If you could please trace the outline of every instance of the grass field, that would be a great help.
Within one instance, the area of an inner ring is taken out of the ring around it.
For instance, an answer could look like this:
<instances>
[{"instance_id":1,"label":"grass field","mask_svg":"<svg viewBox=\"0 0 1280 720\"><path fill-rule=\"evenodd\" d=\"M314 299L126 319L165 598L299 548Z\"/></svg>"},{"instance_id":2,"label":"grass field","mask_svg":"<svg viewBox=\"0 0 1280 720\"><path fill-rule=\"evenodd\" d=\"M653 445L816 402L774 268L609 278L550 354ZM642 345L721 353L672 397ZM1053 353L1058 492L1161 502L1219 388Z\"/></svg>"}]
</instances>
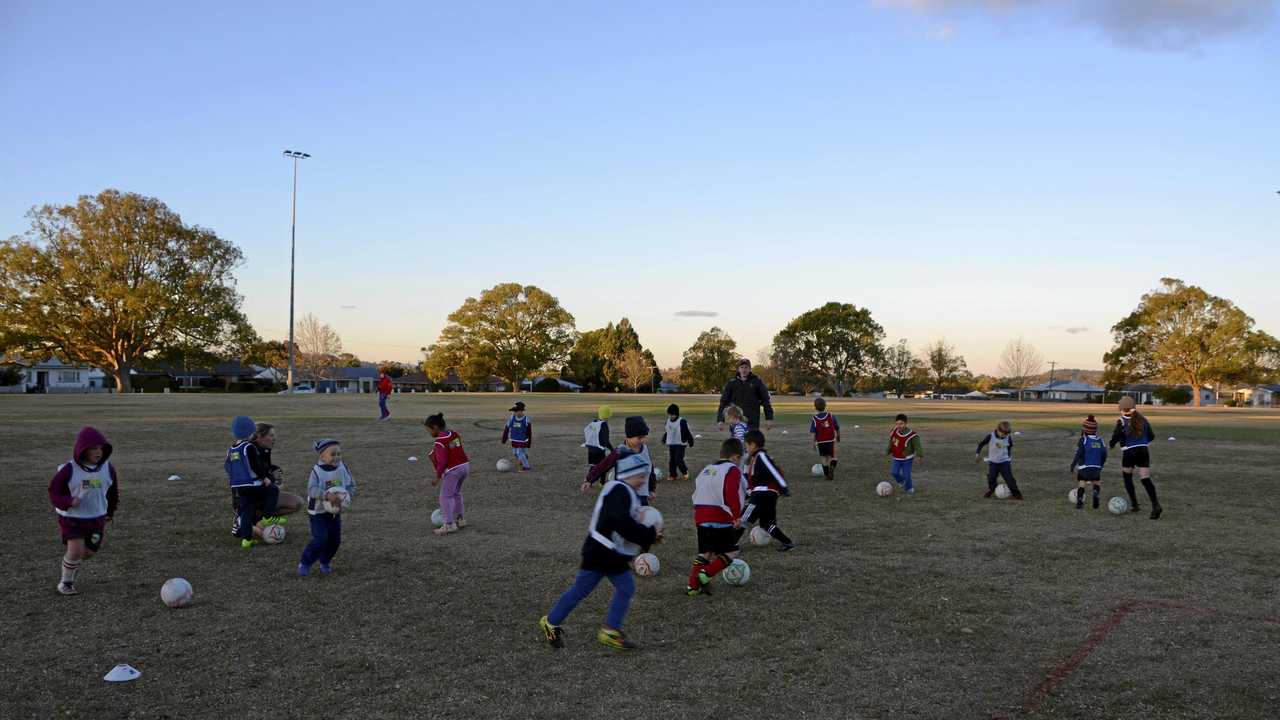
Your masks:
<instances>
[{"instance_id":1,"label":"grass field","mask_svg":"<svg viewBox=\"0 0 1280 720\"><path fill-rule=\"evenodd\" d=\"M667 515L667 541L657 547L664 574L642 580L626 628L642 648L633 654L616 654L593 642L610 593L606 582L567 622L567 648L556 653L544 644L534 624L572 580L593 499L576 492L584 463L580 429L602 399L613 405L615 440L626 414L642 413L658 429L668 397L525 396L536 428L530 476L494 472L509 395L423 395L392 398L393 420L380 424L372 397L182 396L0 397L0 424L5 436L0 578L4 588L1 718L233 717L700 718L1271 718L1280 709L1280 524L1280 414L1240 410L1152 409L1153 465L1166 515L1160 520L1070 507L1068 464L1085 406L833 401L844 430L841 475L835 483L809 477L808 406L799 398L781 399L770 448L796 488L780 505L780 523L801 545L790 554L746 547L753 580L741 589L717 583L713 597L685 598L682 578L695 549L688 484L662 485L655 503ZM336 436L362 492L346 517L335 576L298 578L294 568L307 536L305 516L294 516L284 545L241 550L228 532L231 517L221 464L233 414L278 424L276 460L287 472L286 490L303 487L317 437ZM76 598L55 594L60 545L45 486L84 423L100 427L114 443L123 499L101 555L84 565ZM444 539L431 536L428 516L437 504L426 477L427 436L420 420L437 409L464 435L474 468L465 490L470 528ZM875 498L872 486L888 476L884 448L891 416L909 412L925 443L915 498ZM983 500L984 470L974 463L974 446L999 418L1019 429L1013 465L1027 502ZM716 452L713 397L675 397L703 439L689 454L695 471ZM169 611L157 598L163 580L188 577L197 592L193 607ZM101 676L120 661L144 672L137 682L111 686ZM1105 471L1104 498L1123 493L1115 457ZM1115 411L1094 405L1106 434ZM665 466L665 451L653 437L654 457Z\"/></svg>"}]
</instances>

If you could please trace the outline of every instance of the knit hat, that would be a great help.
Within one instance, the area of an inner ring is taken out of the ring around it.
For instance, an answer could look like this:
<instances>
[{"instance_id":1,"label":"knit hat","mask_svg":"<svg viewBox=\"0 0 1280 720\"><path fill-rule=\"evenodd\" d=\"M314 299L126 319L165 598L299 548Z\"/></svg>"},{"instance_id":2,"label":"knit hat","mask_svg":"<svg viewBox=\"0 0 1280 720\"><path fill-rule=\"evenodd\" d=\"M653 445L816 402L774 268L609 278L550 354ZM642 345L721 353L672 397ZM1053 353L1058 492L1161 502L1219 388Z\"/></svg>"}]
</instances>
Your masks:
<instances>
[{"instance_id":1,"label":"knit hat","mask_svg":"<svg viewBox=\"0 0 1280 720\"><path fill-rule=\"evenodd\" d=\"M610 418L612 415L612 408L608 405L600 405L597 411L597 417L602 420Z\"/></svg>"},{"instance_id":2,"label":"knit hat","mask_svg":"<svg viewBox=\"0 0 1280 720\"><path fill-rule=\"evenodd\" d=\"M338 445L339 441L335 439L328 438L322 439L315 442L314 447L315 452L320 453L324 451L328 447L334 445Z\"/></svg>"},{"instance_id":3,"label":"knit hat","mask_svg":"<svg viewBox=\"0 0 1280 720\"><path fill-rule=\"evenodd\" d=\"M1082 424L1082 429L1086 435L1093 435L1097 433L1098 428L1098 424L1094 416L1091 413Z\"/></svg>"},{"instance_id":4,"label":"knit hat","mask_svg":"<svg viewBox=\"0 0 1280 720\"><path fill-rule=\"evenodd\" d=\"M1133 398L1129 396L1125 396L1120 399L1118 405L1120 410L1129 410L1134 408L1136 404Z\"/></svg>"},{"instance_id":5,"label":"knit hat","mask_svg":"<svg viewBox=\"0 0 1280 720\"><path fill-rule=\"evenodd\" d=\"M243 415L235 417L232 422L231 427L234 438L239 439L250 438L256 431L256 425L252 419Z\"/></svg>"},{"instance_id":6,"label":"knit hat","mask_svg":"<svg viewBox=\"0 0 1280 720\"><path fill-rule=\"evenodd\" d=\"M639 416L633 416L625 418L625 435L627 438L647 436L649 433L649 429L643 417Z\"/></svg>"}]
</instances>

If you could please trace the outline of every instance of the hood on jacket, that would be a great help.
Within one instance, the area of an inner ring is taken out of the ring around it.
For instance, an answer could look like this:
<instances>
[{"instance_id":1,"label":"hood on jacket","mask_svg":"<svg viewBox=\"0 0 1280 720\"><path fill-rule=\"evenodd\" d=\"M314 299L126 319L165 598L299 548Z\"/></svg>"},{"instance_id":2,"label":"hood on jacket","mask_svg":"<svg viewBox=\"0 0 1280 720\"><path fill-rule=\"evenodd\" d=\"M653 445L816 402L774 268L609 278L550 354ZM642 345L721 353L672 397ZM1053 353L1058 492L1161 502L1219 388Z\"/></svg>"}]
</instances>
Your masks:
<instances>
[{"instance_id":1,"label":"hood on jacket","mask_svg":"<svg viewBox=\"0 0 1280 720\"><path fill-rule=\"evenodd\" d=\"M83 463L82 455L89 447L100 444L103 448L102 462L108 460L112 452L112 446L101 432L91 426L86 426L78 433L75 444L73 458L78 463Z\"/></svg>"}]
</instances>

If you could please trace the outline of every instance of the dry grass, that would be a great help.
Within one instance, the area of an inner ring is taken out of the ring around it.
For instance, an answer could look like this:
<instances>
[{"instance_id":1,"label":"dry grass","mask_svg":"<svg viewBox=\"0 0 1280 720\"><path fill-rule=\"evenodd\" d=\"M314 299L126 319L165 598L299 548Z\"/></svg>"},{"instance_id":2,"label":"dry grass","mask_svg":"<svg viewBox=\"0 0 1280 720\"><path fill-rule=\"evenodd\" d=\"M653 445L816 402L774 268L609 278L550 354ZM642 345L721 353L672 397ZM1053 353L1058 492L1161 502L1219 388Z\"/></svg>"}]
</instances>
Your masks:
<instances>
[{"instance_id":1,"label":"dry grass","mask_svg":"<svg viewBox=\"0 0 1280 720\"><path fill-rule=\"evenodd\" d=\"M1141 718L1272 717L1280 700L1277 499L1280 415L1264 412L1159 410L1149 413L1161 440L1152 451L1166 516L1158 522L1067 506L1068 462L1083 407L939 403L833 402L845 430L842 476L835 484L808 477L807 404L783 400L770 448L796 484L795 495L780 504L781 523L802 545L789 555L748 547L752 583L690 600L680 591L693 543L687 485L666 484L656 503L668 517L662 577L642 580L627 628L643 648L630 656L613 654L591 640L609 596L607 583L569 619L567 649L555 653L541 642L534 623L572 579L591 502L575 490L584 460L580 431L601 397L526 396L536 428L532 476L497 475L498 433L510 397L433 395L394 398L392 422L378 423L374 399L366 397L0 397L0 426L5 430L2 637L5 678L0 717L381 717L586 718L726 716L912 718L1026 717ZM294 518L285 545L241 551L228 534L230 515L221 462L231 416L240 412L279 424L278 460L296 489L313 461L310 443L319 436L338 436L362 493L346 520L336 576L299 579L293 570L307 535L305 517ZM60 544L44 492L48 479L86 422L109 434L122 480L122 509L101 556L85 564L78 598L54 594ZM420 418L439 408L465 437L475 466L465 491L472 528L444 540L430 536L428 515L435 506L424 464L408 465L406 456L427 454ZM882 447L889 418L904 407L923 436L927 463L917 471L918 497L877 499L871 486L888 475ZM1028 502L982 500L983 481L972 448L998 417L1020 428L1014 467ZM677 397L703 440L690 454L691 466L710 460L720 436L711 427L712 397ZM157 598L162 581L184 575L197 590L194 607L171 612ZM668 398L607 398L617 417L641 411L657 429ZM1167 604L1134 606L1069 673L1062 669L1119 606L1134 600ZM141 668L141 680L115 687L100 678L117 661ZM1114 463L1107 468L1105 495L1122 492ZM1111 409L1093 408L1108 425Z\"/></svg>"}]
</instances>

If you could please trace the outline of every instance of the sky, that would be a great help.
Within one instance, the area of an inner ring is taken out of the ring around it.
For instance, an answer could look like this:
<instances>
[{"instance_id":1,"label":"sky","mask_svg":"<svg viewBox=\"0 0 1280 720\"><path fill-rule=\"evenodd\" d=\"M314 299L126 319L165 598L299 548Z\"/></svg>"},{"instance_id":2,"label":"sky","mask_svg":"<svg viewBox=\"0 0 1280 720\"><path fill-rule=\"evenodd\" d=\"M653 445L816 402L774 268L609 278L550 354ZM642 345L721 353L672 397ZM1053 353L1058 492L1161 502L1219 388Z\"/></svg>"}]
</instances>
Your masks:
<instances>
[{"instance_id":1,"label":"sky","mask_svg":"<svg viewBox=\"0 0 1280 720\"><path fill-rule=\"evenodd\" d=\"M832 300L869 308L891 342L903 338L916 348L941 337L957 347L973 371L995 373L1006 341L1021 335L1060 367L1101 368L1112 326L1168 275L1232 299L1271 333L1280 335L1280 304L1274 286L1280 259L1280 3L1268 0L864 0L837 2L583 3L53 3L8 0L0 15L0 238L26 232L28 209L112 188L158 197L190 223L212 229L245 252L237 277L247 316L265 338L283 339L288 329L291 165L285 148L313 154L298 167L297 314L312 313L339 331L346 349L367 360L417 361L461 302L502 281L536 285L557 296L583 332L627 316L663 367L675 366L701 331L719 325L753 358L790 319Z\"/></svg>"}]
</instances>

